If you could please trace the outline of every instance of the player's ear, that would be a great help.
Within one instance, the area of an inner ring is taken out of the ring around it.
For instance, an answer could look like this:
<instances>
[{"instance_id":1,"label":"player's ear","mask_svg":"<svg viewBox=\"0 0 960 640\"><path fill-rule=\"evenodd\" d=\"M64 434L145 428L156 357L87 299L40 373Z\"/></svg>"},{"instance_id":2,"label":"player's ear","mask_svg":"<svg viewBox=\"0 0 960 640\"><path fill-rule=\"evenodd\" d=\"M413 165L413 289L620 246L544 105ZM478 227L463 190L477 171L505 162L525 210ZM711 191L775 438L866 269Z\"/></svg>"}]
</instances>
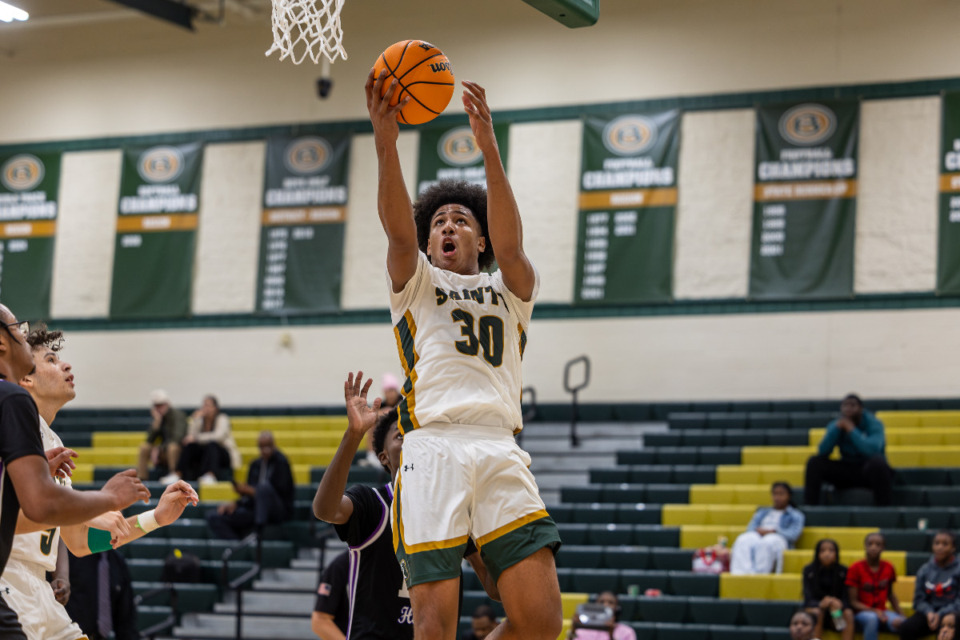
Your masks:
<instances>
[{"instance_id":1,"label":"player's ear","mask_svg":"<svg viewBox=\"0 0 960 640\"><path fill-rule=\"evenodd\" d=\"M485 236L481 235L478 240L478 253L482 254L485 250L486 246L486 240Z\"/></svg>"},{"instance_id":2,"label":"player's ear","mask_svg":"<svg viewBox=\"0 0 960 640\"><path fill-rule=\"evenodd\" d=\"M20 386L28 389L33 387L33 383L32 374L23 377L19 382Z\"/></svg>"}]
</instances>

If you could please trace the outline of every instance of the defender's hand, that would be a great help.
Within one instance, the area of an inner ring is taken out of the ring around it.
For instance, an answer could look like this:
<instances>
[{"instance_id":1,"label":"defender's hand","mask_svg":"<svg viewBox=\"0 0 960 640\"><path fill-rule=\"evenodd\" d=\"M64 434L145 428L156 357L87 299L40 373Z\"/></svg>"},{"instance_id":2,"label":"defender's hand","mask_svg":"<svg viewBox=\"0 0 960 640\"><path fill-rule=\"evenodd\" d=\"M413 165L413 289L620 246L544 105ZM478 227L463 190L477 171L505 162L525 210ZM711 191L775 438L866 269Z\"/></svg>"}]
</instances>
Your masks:
<instances>
[{"instance_id":1,"label":"defender's hand","mask_svg":"<svg viewBox=\"0 0 960 640\"><path fill-rule=\"evenodd\" d=\"M138 501L149 502L150 498L150 492L137 477L137 470L129 469L113 476L103 487L101 491L113 495L115 499L115 510L121 510Z\"/></svg>"},{"instance_id":2,"label":"defender's hand","mask_svg":"<svg viewBox=\"0 0 960 640\"><path fill-rule=\"evenodd\" d=\"M94 528L110 532L111 536L111 544L115 546L120 540L129 536L132 532L132 528L120 511L110 511L88 521L87 525Z\"/></svg>"},{"instance_id":3,"label":"defender's hand","mask_svg":"<svg viewBox=\"0 0 960 640\"><path fill-rule=\"evenodd\" d=\"M378 418L381 402L381 398L376 398L373 402L373 406L369 407L367 403L367 395L373 379L367 379L366 383L363 383L363 371L358 371L355 378L353 373L349 373L344 385L345 402L348 420L348 430L361 436L375 427Z\"/></svg>"},{"instance_id":4,"label":"defender's hand","mask_svg":"<svg viewBox=\"0 0 960 640\"><path fill-rule=\"evenodd\" d=\"M77 467L71 458L78 458L78 454L74 450L61 446L45 451L45 455L53 477L68 477L72 476L72 470Z\"/></svg>"},{"instance_id":5,"label":"defender's hand","mask_svg":"<svg viewBox=\"0 0 960 640\"><path fill-rule=\"evenodd\" d=\"M199 499L197 493L187 482L180 480L168 486L162 495L155 511L155 516L160 526L166 526L177 520L181 516L188 505L197 506Z\"/></svg>"},{"instance_id":6,"label":"defender's hand","mask_svg":"<svg viewBox=\"0 0 960 640\"><path fill-rule=\"evenodd\" d=\"M71 591L70 583L66 580L62 578L56 578L49 583L54 592L55 598L59 604L65 606L69 600Z\"/></svg>"}]
</instances>

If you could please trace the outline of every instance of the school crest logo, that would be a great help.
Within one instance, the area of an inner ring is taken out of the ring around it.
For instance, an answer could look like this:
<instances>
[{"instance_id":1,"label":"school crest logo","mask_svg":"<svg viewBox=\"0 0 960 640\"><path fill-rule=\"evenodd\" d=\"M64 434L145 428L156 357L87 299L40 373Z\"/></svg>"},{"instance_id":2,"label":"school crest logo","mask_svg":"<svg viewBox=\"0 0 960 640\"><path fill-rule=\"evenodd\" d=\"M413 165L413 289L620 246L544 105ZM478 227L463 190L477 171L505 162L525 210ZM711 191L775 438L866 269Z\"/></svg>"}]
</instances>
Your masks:
<instances>
[{"instance_id":1,"label":"school crest logo","mask_svg":"<svg viewBox=\"0 0 960 640\"><path fill-rule=\"evenodd\" d=\"M299 175L312 175L323 171L329 164L332 158L332 149L327 141L319 137L304 137L293 141L287 146L284 152L284 164L290 172Z\"/></svg>"},{"instance_id":2,"label":"school crest logo","mask_svg":"<svg viewBox=\"0 0 960 640\"><path fill-rule=\"evenodd\" d=\"M819 104L802 104L790 109L781 116L778 127L780 134L784 140L799 146L812 146L824 143L835 133L837 125L837 117L831 109Z\"/></svg>"},{"instance_id":3,"label":"school crest logo","mask_svg":"<svg viewBox=\"0 0 960 640\"><path fill-rule=\"evenodd\" d=\"M184 158L182 152L174 146L158 146L147 150L141 154L137 165L138 173L143 180L150 183L168 183L179 177L184 168Z\"/></svg>"},{"instance_id":4,"label":"school crest logo","mask_svg":"<svg viewBox=\"0 0 960 640\"><path fill-rule=\"evenodd\" d=\"M643 116L637 115L625 115L610 121L604 128L602 136L603 143L607 150L618 156L635 156L650 150L657 141L658 131L656 124L651 120Z\"/></svg>"},{"instance_id":5,"label":"school crest logo","mask_svg":"<svg viewBox=\"0 0 960 640\"><path fill-rule=\"evenodd\" d=\"M447 164L455 166L467 166L475 164L481 159L482 154L470 127L464 126L452 129L442 136L438 144L438 154Z\"/></svg>"},{"instance_id":6,"label":"school crest logo","mask_svg":"<svg viewBox=\"0 0 960 640\"><path fill-rule=\"evenodd\" d=\"M11 191L27 191L33 189L42 181L45 171L43 163L33 155L21 154L8 159L0 169L0 180L5 188Z\"/></svg>"}]
</instances>

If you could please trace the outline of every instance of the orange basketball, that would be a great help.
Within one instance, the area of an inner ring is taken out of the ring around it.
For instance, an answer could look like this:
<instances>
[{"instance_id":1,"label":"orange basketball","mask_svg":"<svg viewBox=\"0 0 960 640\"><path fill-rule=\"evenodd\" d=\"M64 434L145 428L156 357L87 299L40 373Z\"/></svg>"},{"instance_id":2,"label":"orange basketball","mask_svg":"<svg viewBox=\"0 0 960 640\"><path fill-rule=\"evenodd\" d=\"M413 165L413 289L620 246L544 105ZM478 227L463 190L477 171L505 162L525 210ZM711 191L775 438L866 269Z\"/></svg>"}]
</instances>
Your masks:
<instances>
[{"instance_id":1,"label":"orange basketball","mask_svg":"<svg viewBox=\"0 0 960 640\"><path fill-rule=\"evenodd\" d=\"M381 95L385 95L395 77L399 82L390 104L394 106L408 94L412 98L397 116L398 121L408 124L421 124L432 120L444 110L453 95L455 83L451 65L447 57L437 48L431 44L420 40L405 40L392 45L381 54L374 65L374 76L378 75L385 68L388 72L383 81Z\"/></svg>"}]
</instances>

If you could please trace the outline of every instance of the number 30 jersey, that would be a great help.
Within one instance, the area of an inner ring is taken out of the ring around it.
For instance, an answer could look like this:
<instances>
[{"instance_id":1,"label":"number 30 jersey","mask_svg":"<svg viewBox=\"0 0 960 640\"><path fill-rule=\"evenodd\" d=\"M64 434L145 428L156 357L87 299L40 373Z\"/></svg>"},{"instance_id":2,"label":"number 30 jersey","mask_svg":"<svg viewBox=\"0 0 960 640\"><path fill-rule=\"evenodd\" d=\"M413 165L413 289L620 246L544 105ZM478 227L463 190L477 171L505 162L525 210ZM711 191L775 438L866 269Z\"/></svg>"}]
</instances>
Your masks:
<instances>
[{"instance_id":1,"label":"number 30 jersey","mask_svg":"<svg viewBox=\"0 0 960 640\"><path fill-rule=\"evenodd\" d=\"M58 545L60 537L60 530L58 526L57 528L15 536L9 559L39 565L46 571L51 572L55 571L58 553ZM63 446L60 438L51 428L41 416L39 419L42 444L45 451L58 447ZM71 481L69 477L57 477L55 481L67 486L71 486Z\"/></svg>"},{"instance_id":2,"label":"number 30 jersey","mask_svg":"<svg viewBox=\"0 0 960 640\"><path fill-rule=\"evenodd\" d=\"M435 267L421 251L415 273L400 293L394 293L389 275L387 279L390 295L391 315L401 363L406 377L397 411L399 427L402 433L428 425L461 424L504 428L516 433L522 429L521 403L521 361L526 344L528 326L539 287L538 273L531 299L525 303L506 288L499 270L492 274L461 275Z\"/></svg>"}]
</instances>

